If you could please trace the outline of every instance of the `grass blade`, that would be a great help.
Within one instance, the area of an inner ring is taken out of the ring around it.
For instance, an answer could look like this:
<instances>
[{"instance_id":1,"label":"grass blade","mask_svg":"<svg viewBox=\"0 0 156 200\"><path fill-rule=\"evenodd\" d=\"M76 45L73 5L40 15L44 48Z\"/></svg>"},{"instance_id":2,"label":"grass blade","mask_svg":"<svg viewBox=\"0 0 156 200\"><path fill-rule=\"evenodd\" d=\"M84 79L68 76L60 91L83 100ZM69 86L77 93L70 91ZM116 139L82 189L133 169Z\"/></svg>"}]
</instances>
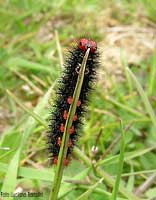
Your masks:
<instances>
[{"instance_id":1,"label":"grass blade","mask_svg":"<svg viewBox=\"0 0 156 200\"><path fill-rule=\"evenodd\" d=\"M19 159L21 148L19 148L14 155L7 170L7 171L4 181L1 191L2 193L6 193L4 192L11 194L13 194L17 181L18 167ZM12 195L9 195L9 196L4 199L6 200L11 200L13 199Z\"/></svg>"},{"instance_id":2,"label":"grass blade","mask_svg":"<svg viewBox=\"0 0 156 200\"><path fill-rule=\"evenodd\" d=\"M137 87L138 93L139 93L144 104L146 110L150 117L152 122L153 122L154 127L156 128L156 116L152 107L149 101L147 96L139 82L136 77L131 70L127 67L128 68L126 68L131 78L135 84L136 89Z\"/></svg>"},{"instance_id":3,"label":"grass blade","mask_svg":"<svg viewBox=\"0 0 156 200\"><path fill-rule=\"evenodd\" d=\"M111 200L116 200L119 188L120 181L123 168L124 159L125 143L125 134L123 129L122 120L121 123L121 141L120 150L120 154L118 166L118 173L116 179L115 184L113 188L112 197L111 195Z\"/></svg>"},{"instance_id":4,"label":"grass blade","mask_svg":"<svg viewBox=\"0 0 156 200\"><path fill-rule=\"evenodd\" d=\"M128 62L124 51L122 49L121 52L121 60L124 72L126 77L128 89L129 89L129 93L133 92L132 91L132 82L130 76L127 71L126 68L128 66Z\"/></svg>"},{"instance_id":5,"label":"grass blade","mask_svg":"<svg viewBox=\"0 0 156 200\"><path fill-rule=\"evenodd\" d=\"M156 73L156 58L155 57L156 51L155 49L154 54L151 59L150 72L149 77L149 81L147 82L149 82L147 90L147 95L149 96L153 94L155 88L156 78L155 79Z\"/></svg>"},{"instance_id":6,"label":"grass blade","mask_svg":"<svg viewBox=\"0 0 156 200\"><path fill-rule=\"evenodd\" d=\"M132 108L119 102L112 98L107 96L108 97L105 97L106 100L118 107L126 111L139 117L143 117L143 113L138 112L140 111L135 110Z\"/></svg>"},{"instance_id":7,"label":"grass blade","mask_svg":"<svg viewBox=\"0 0 156 200\"><path fill-rule=\"evenodd\" d=\"M125 157L124 159L126 162L130 160L143 155L155 149L156 149L156 144L155 146L149 147L144 149L132 151L131 152L127 152L125 153ZM106 165L116 163L118 159L119 155L114 155L116 156L112 156L108 158L107 158L104 160L99 161L98 164L99 165L105 164Z\"/></svg>"},{"instance_id":8,"label":"grass blade","mask_svg":"<svg viewBox=\"0 0 156 200\"><path fill-rule=\"evenodd\" d=\"M105 178L101 178L99 181L89 188L89 189L76 199L77 200L87 200L89 196L97 187L103 180Z\"/></svg>"},{"instance_id":9,"label":"grass blade","mask_svg":"<svg viewBox=\"0 0 156 200\"><path fill-rule=\"evenodd\" d=\"M38 71L36 72L41 71L47 73L51 73L51 68L48 66L47 66L37 63L30 61L27 60L19 57L15 57L17 58L11 58L8 62L7 64L10 69L17 67L18 68L22 68L20 67L28 69L35 71Z\"/></svg>"}]
</instances>

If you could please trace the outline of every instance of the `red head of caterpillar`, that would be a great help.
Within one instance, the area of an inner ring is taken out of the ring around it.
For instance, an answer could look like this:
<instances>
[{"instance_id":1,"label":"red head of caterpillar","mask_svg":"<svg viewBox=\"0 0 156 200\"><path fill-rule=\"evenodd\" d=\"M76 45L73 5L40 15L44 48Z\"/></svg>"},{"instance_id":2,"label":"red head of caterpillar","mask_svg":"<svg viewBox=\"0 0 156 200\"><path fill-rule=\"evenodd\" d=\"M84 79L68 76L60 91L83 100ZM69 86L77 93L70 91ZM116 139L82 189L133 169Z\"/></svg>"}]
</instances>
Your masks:
<instances>
[{"instance_id":1,"label":"red head of caterpillar","mask_svg":"<svg viewBox=\"0 0 156 200\"><path fill-rule=\"evenodd\" d=\"M97 50L97 46L95 41L84 38L82 38L81 40L80 38L79 44L79 48L84 51L85 51L89 48L90 48L90 52L93 53Z\"/></svg>"},{"instance_id":2,"label":"red head of caterpillar","mask_svg":"<svg viewBox=\"0 0 156 200\"><path fill-rule=\"evenodd\" d=\"M65 125L68 115L69 109L72 103L73 99L73 95L77 81L78 76L79 74L79 70L81 66L83 58L87 49L90 48L89 56L87 60L85 74L77 106L76 111L73 117L72 127L68 130L70 135L69 137L67 154L64 160L64 165L67 166L69 162L70 156L73 148L77 141L78 137L78 131L82 123L82 117L86 110L89 99L89 93L92 88L92 84L96 78L96 71L99 65L99 55L97 47L96 42L89 39L83 38L78 41L76 46L72 48L69 52L69 56L67 58L65 62L65 67L61 77L59 81L58 87L56 93L56 98L54 102L51 114L49 126L48 142L49 146L48 148L52 159L52 164L57 164L59 152L65 127Z\"/></svg>"}]
</instances>

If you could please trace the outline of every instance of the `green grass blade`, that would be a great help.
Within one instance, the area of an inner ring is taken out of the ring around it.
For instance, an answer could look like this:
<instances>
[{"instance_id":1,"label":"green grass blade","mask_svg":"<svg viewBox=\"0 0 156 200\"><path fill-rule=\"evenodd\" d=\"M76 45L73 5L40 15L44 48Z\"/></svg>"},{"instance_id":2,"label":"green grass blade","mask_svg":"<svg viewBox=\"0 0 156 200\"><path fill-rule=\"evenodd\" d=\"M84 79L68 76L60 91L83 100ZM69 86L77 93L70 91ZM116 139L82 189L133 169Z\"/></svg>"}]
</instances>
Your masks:
<instances>
[{"instance_id":1,"label":"green grass blade","mask_svg":"<svg viewBox=\"0 0 156 200\"><path fill-rule=\"evenodd\" d=\"M64 159L66 156L68 146L67 148L67 146L69 138L69 130L72 124L72 120L75 113L76 112L77 102L79 98L84 77L86 63L87 61L90 49L88 49L83 59L79 74L76 86L74 92L73 97L73 101L70 107L68 117L65 124L65 129L63 135L61 147L59 152L57 168L56 169L56 173L54 178L54 182L50 195L49 200L56 200L58 195L59 189L60 187L63 174L63 165Z\"/></svg>"},{"instance_id":2,"label":"green grass blade","mask_svg":"<svg viewBox=\"0 0 156 200\"><path fill-rule=\"evenodd\" d=\"M156 77L155 79L156 75L156 58L155 57L156 51L155 49L154 54L151 59L150 71L149 78L148 82L149 82L147 90L147 94L148 96L152 95L155 89Z\"/></svg>"},{"instance_id":3,"label":"green grass blade","mask_svg":"<svg viewBox=\"0 0 156 200\"><path fill-rule=\"evenodd\" d=\"M95 188L94 191L94 195L95 193L101 195L102 195L103 199L105 200L109 200L111 195L111 193L106 191L99 187L100 188ZM84 189L82 190L86 189L84 190L88 189L88 186L81 185L77 188ZM127 200L127 198L123 198L119 197L115 200Z\"/></svg>"},{"instance_id":4,"label":"green grass blade","mask_svg":"<svg viewBox=\"0 0 156 200\"><path fill-rule=\"evenodd\" d=\"M120 108L127 111L128 112L135 115L139 117L143 117L143 113L138 112L140 111L135 110L132 108L119 102L112 98L108 96L104 98L106 99L106 100Z\"/></svg>"},{"instance_id":5,"label":"green grass blade","mask_svg":"<svg viewBox=\"0 0 156 200\"><path fill-rule=\"evenodd\" d=\"M127 185L127 189L132 192L134 187L135 187L135 177L133 173L134 172L133 165L131 167L131 176L128 177ZM122 176L123 178L123 173Z\"/></svg>"},{"instance_id":6,"label":"green grass blade","mask_svg":"<svg viewBox=\"0 0 156 200\"><path fill-rule=\"evenodd\" d=\"M97 187L103 180L105 178L101 178L99 181L89 188L89 189L76 199L77 200L87 200L89 196Z\"/></svg>"},{"instance_id":7,"label":"green grass blade","mask_svg":"<svg viewBox=\"0 0 156 200\"><path fill-rule=\"evenodd\" d=\"M129 93L133 92L132 91L132 82L130 76L127 71L126 68L128 65L127 59L124 51L122 49L121 52L121 59L124 72L126 77L128 89L129 89Z\"/></svg>"},{"instance_id":8,"label":"green grass blade","mask_svg":"<svg viewBox=\"0 0 156 200\"><path fill-rule=\"evenodd\" d=\"M39 180L47 181L51 182L52 181L52 177L54 177L54 171L44 170L46 169L40 169L40 170L28 167L19 167L18 174L18 176L30 179L34 179ZM0 171L3 172L7 172L8 170L9 165L5 164L0 162Z\"/></svg>"},{"instance_id":9,"label":"green grass blade","mask_svg":"<svg viewBox=\"0 0 156 200\"><path fill-rule=\"evenodd\" d=\"M127 67L127 70L130 75L130 76L134 83L136 88L137 88L138 92L140 95L145 107L146 111L149 115L151 119L151 121L152 121L155 128L156 128L156 116L152 107L147 96L139 82L136 77L131 70Z\"/></svg>"},{"instance_id":10,"label":"green grass blade","mask_svg":"<svg viewBox=\"0 0 156 200\"><path fill-rule=\"evenodd\" d=\"M13 58L9 59L7 64L10 69L13 69L11 68L15 69L15 67L20 68L22 67L23 68L29 69L34 71L38 71L36 72L41 71L47 73L51 73L51 68L48 66L47 66L37 63L30 61L27 60L19 57L15 57L17 58Z\"/></svg>"},{"instance_id":11,"label":"green grass blade","mask_svg":"<svg viewBox=\"0 0 156 200\"><path fill-rule=\"evenodd\" d=\"M6 193L13 194L17 181L18 167L19 160L21 148L19 148L14 155L7 170L7 171L4 181L1 191L3 193L8 192ZM5 200L11 200L13 199L12 195L9 195L9 197L6 197Z\"/></svg>"},{"instance_id":12,"label":"green grass blade","mask_svg":"<svg viewBox=\"0 0 156 200\"><path fill-rule=\"evenodd\" d=\"M123 168L124 159L125 143L125 134L123 129L122 120L121 122L121 140L120 149L120 153L118 167L118 171L114 187L113 188L112 197L111 195L111 200L116 200L119 188L120 181Z\"/></svg>"},{"instance_id":13,"label":"green grass blade","mask_svg":"<svg viewBox=\"0 0 156 200\"><path fill-rule=\"evenodd\" d=\"M153 170L148 170L138 171L127 173L122 174L122 177L126 177L131 176L145 174L156 173L156 169L151 169Z\"/></svg>"},{"instance_id":14,"label":"green grass blade","mask_svg":"<svg viewBox=\"0 0 156 200\"><path fill-rule=\"evenodd\" d=\"M127 161L128 161L135 158L145 154L155 149L156 149L156 146L153 146L145 149L137 150L129 152L127 152L126 151L125 156L124 160ZM106 159L99 162L98 161L98 165L107 164L111 164L116 163L119 157L119 155L114 155L116 156L111 156L110 158L106 158Z\"/></svg>"}]
</instances>

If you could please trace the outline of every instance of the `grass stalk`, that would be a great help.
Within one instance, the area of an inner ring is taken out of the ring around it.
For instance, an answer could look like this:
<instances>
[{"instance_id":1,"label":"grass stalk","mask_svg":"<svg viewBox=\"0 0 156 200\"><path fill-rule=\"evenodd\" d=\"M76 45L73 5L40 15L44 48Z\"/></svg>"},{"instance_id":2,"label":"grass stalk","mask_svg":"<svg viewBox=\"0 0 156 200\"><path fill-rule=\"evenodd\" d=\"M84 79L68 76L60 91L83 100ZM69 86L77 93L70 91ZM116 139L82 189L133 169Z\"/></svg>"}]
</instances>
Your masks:
<instances>
[{"instance_id":1,"label":"grass stalk","mask_svg":"<svg viewBox=\"0 0 156 200\"><path fill-rule=\"evenodd\" d=\"M154 54L151 59L150 69L149 78L148 82L149 82L147 90L147 95L150 96L152 95L155 89L156 79L155 80L156 72L156 57L155 59L156 52L156 48L154 51Z\"/></svg>"},{"instance_id":2,"label":"grass stalk","mask_svg":"<svg viewBox=\"0 0 156 200\"><path fill-rule=\"evenodd\" d=\"M125 143L125 134L123 129L122 120L120 124L121 128L121 140L120 149L120 153L118 167L118 171L114 187L113 188L112 196L111 196L110 200L116 200L119 188L121 176L123 168L124 159Z\"/></svg>"},{"instance_id":3,"label":"grass stalk","mask_svg":"<svg viewBox=\"0 0 156 200\"><path fill-rule=\"evenodd\" d=\"M104 178L101 178L100 180L93 185L89 187L90 188L86 191L80 196L75 200L87 200L93 191L97 188L99 184L101 184Z\"/></svg>"},{"instance_id":4,"label":"grass stalk","mask_svg":"<svg viewBox=\"0 0 156 200\"><path fill-rule=\"evenodd\" d=\"M129 74L126 69L128 66L127 59L124 51L122 49L121 51L121 60L124 72L126 77L128 89L129 89L129 93L133 92L132 91L132 81Z\"/></svg>"},{"instance_id":5,"label":"grass stalk","mask_svg":"<svg viewBox=\"0 0 156 200\"><path fill-rule=\"evenodd\" d=\"M146 111L150 117L153 124L156 129L156 116L152 107L146 94L143 89L141 85L132 71L127 67L127 70L130 76L133 81L138 92L142 100L142 101L144 104Z\"/></svg>"}]
</instances>

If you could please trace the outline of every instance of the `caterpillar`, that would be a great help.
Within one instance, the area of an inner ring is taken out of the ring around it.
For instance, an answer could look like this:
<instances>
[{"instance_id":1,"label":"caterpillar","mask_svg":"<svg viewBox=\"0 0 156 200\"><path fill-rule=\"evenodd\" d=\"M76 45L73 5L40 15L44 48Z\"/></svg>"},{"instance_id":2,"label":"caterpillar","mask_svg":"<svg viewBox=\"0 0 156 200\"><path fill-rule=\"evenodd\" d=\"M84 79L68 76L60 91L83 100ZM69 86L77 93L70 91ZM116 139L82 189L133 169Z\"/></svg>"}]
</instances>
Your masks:
<instances>
[{"instance_id":1,"label":"caterpillar","mask_svg":"<svg viewBox=\"0 0 156 200\"><path fill-rule=\"evenodd\" d=\"M70 50L67 58L65 62L65 68L59 81L58 90L57 88L56 97L50 116L49 130L48 137L48 148L50 155L53 164L57 164L58 160L58 156L61 144L63 134L66 120L68 116L68 112L73 99L73 95L82 61L84 56L87 49L90 48L90 50L86 65L84 78L76 110L74 117L73 115L73 120L72 125L69 131L70 135L68 143L68 148L66 158L64 158L64 164L66 167L69 163L69 159L73 148L77 141L79 136L78 131L82 122L82 118L86 110L86 107L89 99L88 95L96 78L96 71L99 65L99 54L96 42L90 39L83 38L78 40L77 45Z\"/></svg>"}]
</instances>

